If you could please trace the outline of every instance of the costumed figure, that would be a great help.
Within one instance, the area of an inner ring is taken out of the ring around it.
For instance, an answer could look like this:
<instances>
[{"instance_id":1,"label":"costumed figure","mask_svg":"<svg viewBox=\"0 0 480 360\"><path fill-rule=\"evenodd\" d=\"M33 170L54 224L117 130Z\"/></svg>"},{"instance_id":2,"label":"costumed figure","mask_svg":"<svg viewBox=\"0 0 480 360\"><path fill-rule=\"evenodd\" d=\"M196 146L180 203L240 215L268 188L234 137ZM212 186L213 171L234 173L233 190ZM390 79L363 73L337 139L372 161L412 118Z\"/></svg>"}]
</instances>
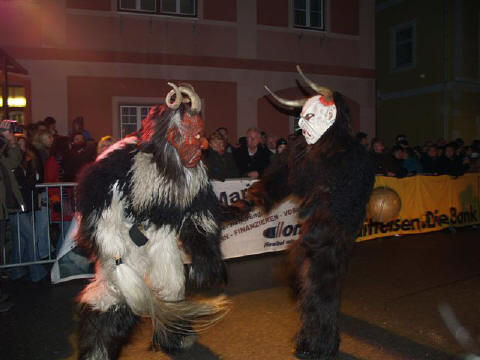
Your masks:
<instances>
[{"instance_id":1,"label":"costumed figure","mask_svg":"<svg viewBox=\"0 0 480 360\"><path fill-rule=\"evenodd\" d=\"M351 135L348 109L340 94L318 85L306 78L297 65L297 70L304 79L318 94L307 99L293 100L282 99L266 88L277 101L284 105L292 107L302 107L299 124L304 137L298 136L266 171L260 180L250 187L247 195L248 199L268 212L274 205L291 194L299 199L299 219L303 221L300 239L289 248L289 262L293 269L293 284L299 299L302 326L296 338L295 356L302 359L335 359L339 346L339 334L337 322L340 301L341 277L346 269L348 257L365 217L366 207L374 182L374 171L365 150Z\"/></svg>"},{"instance_id":2,"label":"costumed figure","mask_svg":"<svg viewBox=\"0 0 480 360\"><path fill-rule=\"evenodd\" d=\"M78 210L81 217L77 237L78 243L87 249L96 262L96 277L79 296L81 305L79 339L79 359L85 360L116 359L140 317L151 317L153 325L152 348L172 354L192 345L196 338L194 330L204 329L225 314L226 301L223 296L195 302L184 299L186 278L182 251L191 258L187 276L198 286L220 284L226 280L226 271L220 248L220 231L217 209L218 201L207 176L207 171L201 160L201 151L209 145L203 136L204 122L200 116L201 106L200 98L189 84L169 84L173 89L168 94L164 105L153 107L136 136L127 137L113 145L82 173L78 186Z\"/></svg>"}]
</instances>

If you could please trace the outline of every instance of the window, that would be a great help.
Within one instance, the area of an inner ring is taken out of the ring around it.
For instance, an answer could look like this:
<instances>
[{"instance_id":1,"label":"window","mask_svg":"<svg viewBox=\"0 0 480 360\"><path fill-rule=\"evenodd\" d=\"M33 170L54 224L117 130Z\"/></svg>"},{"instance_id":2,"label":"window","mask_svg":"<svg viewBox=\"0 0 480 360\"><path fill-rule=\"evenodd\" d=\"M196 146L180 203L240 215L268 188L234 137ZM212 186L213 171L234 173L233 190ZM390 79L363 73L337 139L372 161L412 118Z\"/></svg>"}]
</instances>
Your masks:
<instances>
[{"instance_id":1,"label":"window","mask_svg":"<svg viewBox=\"0 0 480 360\"><path fill-rule=\"evenodd\" d=\"M398 25L393 28L391 33L392 41L392 69L406 69L411 68L415 66L415 25L412 21L410 23Z\"/></svg>"},{"instance_id":2,"label":"window","mask_svg":"<svg viewBox=\"0 0 480 360\"><path fill-rule=\"evenodd\" d=\"M161 0L161 13L167 13L181 15L192 16L196 16L195 12L196 2L195 0Z\"/></svg>"},{"instance_id":3,"label":"window","mask_svg":"<svg viewBox=\"0 0 480 360\"><path fill-rule=\"evenodd\" d=\"M8 97L7 101L8 107L8 115L4 115L3 98L3 87L0 83L0 119L7 118L18 121L20 123L24 123L24 113L27 102L25 92L25 88L22 86L9 86L8 91Z\"/></svg>"},{"instance_id":4,"label":"window","mask_svg":"<svg viewBox=\"0 0 480 360\"><path fill-rule=\"evenodd\" d=\"M324 0L294 0L294 26L297 27L313 29L318 30L324 30Z\"/></svg>"},{"instance_id":5,"label":"window","mask_svg":"<svg viewBox=\"0 0 480 360\"><path fill-rule=\"evenodd\" d=\"M131 11L146 12L155 13L157 8L156 7L156 0L120 0L119 4L119 8L120 10Z\"/></svg>"},{"instance_id":6,"label":"window","mask_svg":"<svg viewBox=\"0 0 480 360\"><path fill-rule=\"evenodd\" d=\"M120 135L122 139L126 135L136 131L140 129L142 120L147 116L152 105L120 105Z\"/></svg>"},{"instance_id":7,"label":"window","mask_svg":"<svg viewBox=\"0 0 480 360\"><path fill-rule=\"evenodd\" d=\"M119 0L119 10L122 11L137 12L172 15L179 16L189 16L193 17L196 16L196 0Z\"/></svg>"}]
</instances>

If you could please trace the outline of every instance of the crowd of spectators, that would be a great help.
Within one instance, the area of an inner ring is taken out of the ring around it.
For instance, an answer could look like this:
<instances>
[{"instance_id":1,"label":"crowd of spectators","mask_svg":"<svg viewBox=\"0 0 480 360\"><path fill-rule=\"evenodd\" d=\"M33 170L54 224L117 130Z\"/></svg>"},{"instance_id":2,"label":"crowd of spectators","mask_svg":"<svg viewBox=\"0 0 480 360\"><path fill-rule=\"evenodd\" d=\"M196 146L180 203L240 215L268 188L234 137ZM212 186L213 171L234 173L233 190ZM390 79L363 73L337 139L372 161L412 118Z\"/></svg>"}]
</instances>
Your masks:
<instances>
[{"instance_id":1,"label":"crowd of spectators","mask_svg":"<svg viewBox=\"0 0 480 360\"><path fill-rule=\"evenodd\" d=\"M468 172L480 172L480 140L474 140L471 145L466 145L461 138L448 142L443 139L439 139L436 141L428 140L421 146L411 146L406 135L402 134L396 136L394 144L388 149L386 149L384 142L381 138L373 137L369 143L367 134L360 132L357 135L357 139L369 152L375 167L377 175L390 176L399 178L416 175L448 175L454 177L460 176Z\"/></svg>"},{"instance_id":2,"label":"crowd of spectators","mask_svg":"<svg viewBox=\"0 0 480 360\"><path fill-rule=\"evenodd\" d=\"M406 135L400 134L396 137L394 143L387 148L381 138L375 137L370 140L367 134L363 132L357 132L356 137L369 153L378 175L401 178L416 175L447 175L455 177L460 176L468 172L480 172L480 140L473 141L471 145L466 145L463 140L459 138L450 142L440 139L436 141L427 141L421 146L411 146ZM247 129L246 135L239 138L236 144L230 143L227 128L219 128L209 136L210 146L205 153L205 163L208 167L211 178L222 181L229 178L246 177L253 179L259 178L268 165L288 146L288 142L294 139L297 135L291 134L287 139L263 132L256 128Z\"/></svg>"},{"instance_id":3,"label":"crowd of spectators","mask_svg":"<svg viewBox=\"0 0 480 360\"><path fill-rule=\"evenodd\" d=\"M79 117L73 120L70 135L61 135L57 132L55 118L48 117L43 120L23 127L11 120L0 121L0 264L15 263L36 262L52 258L61 244L61 238L52 226L51 221L62 197L65 202L73 201L73 189L60 194L60 188L47 188L35 186L44 183L74 182L78 174L84 166L95 160L97 153L97 144L91 137L89 132L83 128L83 118ZM49 272L41 263L27 266L10 267L7 276L12 280L23 280L38 282L46 278ZM106 136L99 144L111 143L114 139ZM1 302L0 310L6 308L5 302ZM10 242L6 245L7 234ZM0 299L5 297L0 291Z\"/></svg>"},{"instance_id":4,"label":"crowd of spectators","mask_svg":"<svg viewBox=\"0 0 480 360\"><path fill-rule=\"evenodd\" d=\"M204 162L206 165L211 179L222 181L231 178L247 177L251 179L256 179L261 177L262 173L275 158L279 154L287 148L287 140L261 131L252 127L247 130L245 137L240 137L235 145L231 144L228 137L228 130L225 128L220 128L213 132L209 137L209 147L204 153Z\"/></svg>"}]
</instances>

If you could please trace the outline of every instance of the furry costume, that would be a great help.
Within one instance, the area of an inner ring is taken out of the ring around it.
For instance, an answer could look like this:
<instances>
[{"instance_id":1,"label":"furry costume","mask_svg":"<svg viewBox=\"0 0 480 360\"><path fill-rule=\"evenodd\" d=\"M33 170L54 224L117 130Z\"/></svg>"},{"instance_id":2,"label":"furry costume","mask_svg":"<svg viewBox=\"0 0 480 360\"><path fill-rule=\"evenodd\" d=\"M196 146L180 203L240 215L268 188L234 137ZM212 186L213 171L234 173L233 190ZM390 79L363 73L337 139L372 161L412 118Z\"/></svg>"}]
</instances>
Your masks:
<instances>
[{"instance_id":1,"label":"furry costume","mask_svg":"<svg viewBox=\"0 0 480 360\"><path fill-rule=\"evenodd\" d=\"M185 283L184 265L180 247L192 258L188 276L198 285L222 283L227 277L219 245L220 230L217 215L217 199L207 176L206 169L200 159L201 151L207 144L203 134L204 123L199 114L201 105L198 96L188 84L181 86L170 84L174 89L167 95L166 104L152 108L137 136L125 138L108 149L83 173L78 185L79 211L81 217L77 242L89 250L96 263L96 278L84 289L79 298L82 306L79 342L79 359L85 360L116 359L139 317L151 317L154 325L153 349L174 353L193 344L195 337L192 325L201 330L222 315L225 303L223 297L205 302L190 302L184 299Z\"/></svg>"},{"instance_id":2,"label":"furry costume","mask_svg":"<svg viewBox=\"0 0 480 360\"><path fill-rule=\"evenodd\" d=\"M299 217L304 220L301 237L289 250L289 259L294 270L293 280L299 299L302 325L296 339L296 356L303 359L335 359L339 346L339 336L337 322L340 300L341 277L347 265L348 256L364 220L366 207L374 182L374 172L364 148L351 136L348 110L340 94L332 92L309 81L298 68L301 75L320 95L305 99L291 101L282 99L270 92L278 101L288 106L303 106L300 122L304 137L299 136L293 144L289 143L288 152L283 153L267 170L259 182L253 184L248 193L248 198L267 211L291 193L300 200Z\"/></svg>"}]
</instances>

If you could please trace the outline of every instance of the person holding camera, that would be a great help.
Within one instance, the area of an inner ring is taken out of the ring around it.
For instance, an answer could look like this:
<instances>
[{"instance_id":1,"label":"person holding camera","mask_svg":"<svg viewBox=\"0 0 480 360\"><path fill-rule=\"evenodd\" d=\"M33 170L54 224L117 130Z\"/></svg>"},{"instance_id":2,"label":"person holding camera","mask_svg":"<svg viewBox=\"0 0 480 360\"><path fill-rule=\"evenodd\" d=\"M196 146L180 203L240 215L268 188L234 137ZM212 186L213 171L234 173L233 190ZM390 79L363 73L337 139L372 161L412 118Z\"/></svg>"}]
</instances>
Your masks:
<instances>
[{"instance_id":1,"label":"person holding camera","mask_svg":"<svg viewBox=\"0 0 480 360\"><path fill-rule=\"evenodd\" d=\"M14 174L14 170L20 165L22 158L22 153L18 146L12 130L15 122L8 120L4 120L0 122L0 218L1 222L0 241L0 246L3 250L5 238L6 223L9 213L23 210L25 206L19 187Z\"/></svg>"},{"instance_id":2,"label":"person holding camera","mask_svg":"<svg viewBox=\"0 0 480 360\"><path fill-rule=\"evenodd\" d=\"M19 166L22 158L21 152L16 143L13 132L15 122L10 120L4 120L0 122L0 263L4 263L5 259L1 258L4 253L5 240L7 223L9 217L9 213L24 209L24 204L22 196L13 171ZM0 290L0 312L8 311L12 307L12 303L7 301L8 295L4 293Z\"/></svg>"},{"instance_id":3,"label":"person holding camera","mask_svg":"<svg viewBox=\"0 0 480 360\"><path fill-rule=\"evenodd\" d=\"M34 261L39 259L39 244L34 242L32 212L38 208L38 195L35 190L35 184L39 178L38 167L34 165L33 153L29 156L22 150L14 136L14 132L19 133L18 127L15 121L3 120L0 127L2 137L9 141L2 153L2 166L5 162L2 173L4 175L2 181L5 191L5 207L2 212L7 215L11 231L12 250L10 260L12 264ZM18 280L29 274L31 282L38 282L47 276L47 270L40 264L34 264L27 267L22 266L11 267L9 274L11 280ZM6 231L2 228L2 237ZM5 170L9 172L7 176Z\"/></svg>"}]
</instances>

